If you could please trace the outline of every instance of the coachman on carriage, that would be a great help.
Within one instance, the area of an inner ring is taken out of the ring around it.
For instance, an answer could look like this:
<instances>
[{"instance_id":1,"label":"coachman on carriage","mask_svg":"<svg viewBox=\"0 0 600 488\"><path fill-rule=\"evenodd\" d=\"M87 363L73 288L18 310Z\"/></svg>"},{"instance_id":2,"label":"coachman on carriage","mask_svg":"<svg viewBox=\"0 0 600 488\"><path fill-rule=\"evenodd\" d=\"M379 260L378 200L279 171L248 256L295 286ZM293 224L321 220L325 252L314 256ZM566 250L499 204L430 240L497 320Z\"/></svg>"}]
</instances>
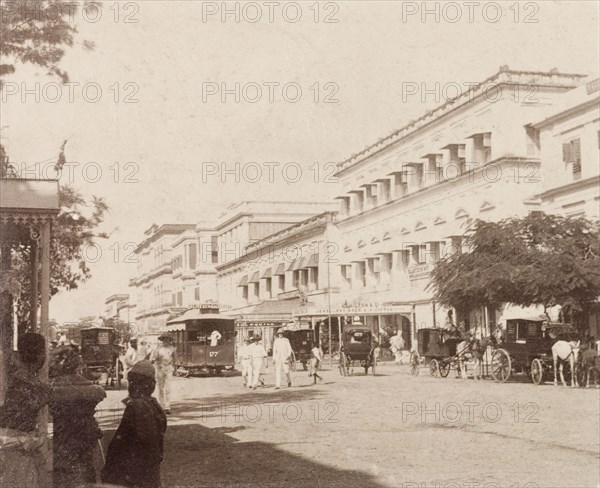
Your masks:
<instances>
[{"instance_id":1,"label":"coachman on carriage","mask_svg":"<svg viewBox=\"0 0 600 488\"><path fill-rule=\"evenodd\" d=\"M352 323L343 325L341 341L340 362L339 364L340 372L343 376L351 375L354 367L362 367L367 375L370 367L373 375L375 375L376 367L376 359L375 350L376 344L371 329L360 321L360 317L354 317Z\"/></svg>"}]
</instances>

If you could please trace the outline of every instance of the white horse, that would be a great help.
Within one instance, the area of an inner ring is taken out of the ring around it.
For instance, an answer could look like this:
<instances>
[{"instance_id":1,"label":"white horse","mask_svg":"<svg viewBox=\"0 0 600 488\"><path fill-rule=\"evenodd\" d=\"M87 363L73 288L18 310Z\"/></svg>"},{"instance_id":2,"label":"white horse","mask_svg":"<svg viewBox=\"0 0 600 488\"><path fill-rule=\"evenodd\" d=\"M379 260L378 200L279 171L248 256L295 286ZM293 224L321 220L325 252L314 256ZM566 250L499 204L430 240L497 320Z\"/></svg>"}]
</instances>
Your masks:
<instances>
[{"instance_id":1,"label":"white horse","mask_svg":"<svg viewBox=\"0 0 600 488\"><path fill-rule=\"evenodd\" d=\"M557 386L557 363L560 358L560 375L563 386L567 386L564 379L563 370L564 362L568 360L570 365L571 377L571 387L578 386L577 377L575 369L575 365L577 362L578 352L579 354L580 341L572 341L568 342L563 340L558 340L552 347L552 352L554 368L554 385Z\"/></svg>"}]
</instances>

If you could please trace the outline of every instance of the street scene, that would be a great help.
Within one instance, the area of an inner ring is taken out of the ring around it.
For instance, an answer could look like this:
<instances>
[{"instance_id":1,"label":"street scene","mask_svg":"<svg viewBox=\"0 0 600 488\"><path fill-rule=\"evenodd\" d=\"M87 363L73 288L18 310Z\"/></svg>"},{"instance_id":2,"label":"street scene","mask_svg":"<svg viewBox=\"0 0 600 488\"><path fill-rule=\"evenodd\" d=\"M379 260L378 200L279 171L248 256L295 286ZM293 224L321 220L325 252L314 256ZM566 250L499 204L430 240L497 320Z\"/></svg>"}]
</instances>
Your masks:
<instances>
[{"instance_id":1,"label":"street scene","mask_svg":"<svg viewBox=\"0 0 600 488\"><path fill-rule=\"evenodd\" d=\"M600 3L586 0L490 2L419 1L254 1L0 0L0 488L301 488L600 488Z\"/></svg>"},{"instance_id":2,"label":"street scene","mask_svg":"<svg viewBox=\"0 0 600 488\"><path fill-rule=\"evenodd\" d=\"M453 375L445 379L410 375L409 367L385 363L375 377L361 373L342 378L338 371L324 367L324 382L314 386L304 371L292 373L293 388L274 390L274 375L266 374L267 386L253 391L242 389L240 377L176 379L173 383L172 412L165 441L166 456L162 470L164 486L233 487L401 487L405 488L442 487L568 487L568 480L575 480L571 486L593 486L597 485L598 417L589 413L598 409L598 390L577 390L567 393L548 384L537 387L524 380L507 384L457 380ZM124 392L111 391L99 407L97 416L101 426L109 431L116 428L123 406L120 402ZM579 428L585 418L586 429Z\"/></svg>"}]
</instances>

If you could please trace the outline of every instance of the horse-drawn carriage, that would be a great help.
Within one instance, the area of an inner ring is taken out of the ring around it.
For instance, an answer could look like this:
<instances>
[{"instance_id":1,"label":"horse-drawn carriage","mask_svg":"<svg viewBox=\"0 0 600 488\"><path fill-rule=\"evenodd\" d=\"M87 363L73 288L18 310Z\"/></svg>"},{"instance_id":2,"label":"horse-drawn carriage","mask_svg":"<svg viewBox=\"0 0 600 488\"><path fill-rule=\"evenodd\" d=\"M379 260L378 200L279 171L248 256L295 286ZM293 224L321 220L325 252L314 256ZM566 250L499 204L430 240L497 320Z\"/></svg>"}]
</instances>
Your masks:
<instances>
[{"instance_id":1,"label":"horse-drawn carriage","mask_svg":"<svg viewBox=\"0 0 600 488\"><path fill-rule=\"evenodd\" d=\"M300 362L302 365L304 370L308 371L308 363L311 357L311 351L315 343L315 335L314 330L310 329L284 330L284 335L290 342L292 348L293 354L292 368L295 372L296 366L296 362Z\"/></svg>"},{"instance_id":2,"label":"horse-drawn carriage","mask_svg":"<svg viewBox=\"0 0 600 488\"><path fill-rule=\"evenodd\" d=\"M375 375L376 369L376 361L374 337L370 328L360 322L356 317L351 324L347 324L343 326L341 341L340 360L339 365L340 373L344 376L352 374L354 367L362 367L367 375L370 367L373 375Z\"/></svg>"},{"instance_id":3,"label":"horse-drawn carriage","mask_svg":"<svg viewBox=\"0 0 600 488\"><path fill-rule=\"evenodd\" d=\"M116 342L117 338L117 334L114 328L104 327L88 327L80 330L81 338L81 356L83 363L83 376L90 380L105 386L114 386L119 389L121 385L121 381L123 373L121 364L119 360L120 348Z\"/></svg>"},{"instance_id":4,"label":"horse-drawn carriage","mask_svg":"<svg viewBox=\"0 0 600 488\"><path fill-rule=\"evenodd\" d=\"M568 324L551 323L541 316L522 319L513 319L507 320L506 332L501 345L494 352L492 356L492 376L496 382L506 382L514 373L526 373L535 384L540 384L554 372L554 363L552 351L553 345L558 341L565 341L569 343L577 338L577 330Z\"/></svg>"},{"instance_id":5,"label":"horse-drawn carriage","mask_svg":"<svg viewBox=\"0 0 600 488\"><path fill-rule=\"evenodd\" d=\"M460 334L454 333L438 328L424 328L417 331L417 340L418 348L411 353L410 362L411 375L418 376L420 372L420 368L422 363L426 364L429 368L431 376L436 376L447 377L451 369L459 366L461 362L465 360L466 356L469 351L469 347Z\"/></svg>"}]
</instances>

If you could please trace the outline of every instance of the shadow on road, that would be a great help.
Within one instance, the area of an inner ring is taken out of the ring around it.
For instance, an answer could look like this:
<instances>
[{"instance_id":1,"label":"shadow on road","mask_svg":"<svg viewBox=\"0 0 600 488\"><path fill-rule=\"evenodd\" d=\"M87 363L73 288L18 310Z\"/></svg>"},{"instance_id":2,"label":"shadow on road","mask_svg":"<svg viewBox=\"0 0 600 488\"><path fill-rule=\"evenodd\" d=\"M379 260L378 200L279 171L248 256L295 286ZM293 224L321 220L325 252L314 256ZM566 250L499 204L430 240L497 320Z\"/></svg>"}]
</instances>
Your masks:
<instances>
[{"instance_id":1,"label":"shadow on road","mask_svg":"<svg viewBox=\"0 0 600 488\"><path fill-rule=\"evenodd\" d=\"M278 442L270 443L260 441L242 442L231 435L246 429L243 425L212 428L202 425L203 416L219 416L221 409L239 404L247 405L265 403L304 401L320 397L322 393L317 390L302 390L277 391L272 394L262 393L238 394L214 398L214 402L205 399L187 400L173 404L164 446L164 459L161 469L163 487L228 488L386 488L370 475L361 471L341 469L314 461L310 456L315 451L313 442L310 438L302 437L296 432ZM102 441L105 450L114 434L114 428L106 432ZM282 446L290 446L290 450L306 453L301 455L285 450Z\"/></svg>"}]
</instances>

